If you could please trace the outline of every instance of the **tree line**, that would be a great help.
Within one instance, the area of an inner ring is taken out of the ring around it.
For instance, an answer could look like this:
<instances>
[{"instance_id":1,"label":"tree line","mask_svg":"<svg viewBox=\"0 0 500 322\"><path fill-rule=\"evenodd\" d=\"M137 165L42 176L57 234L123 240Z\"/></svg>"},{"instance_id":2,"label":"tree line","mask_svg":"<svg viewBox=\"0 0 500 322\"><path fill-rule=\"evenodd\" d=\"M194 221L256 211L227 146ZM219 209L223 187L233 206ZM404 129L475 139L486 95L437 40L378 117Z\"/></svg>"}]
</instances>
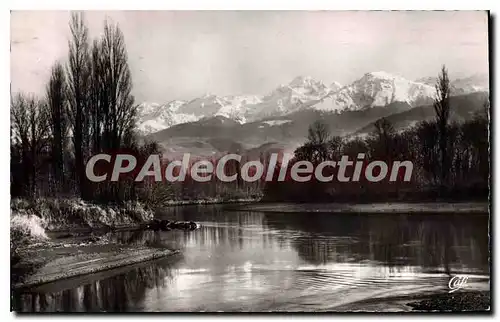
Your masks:
<instances>
[{"instance_id":1,"label":"tree line","mask_svg":"<svg viewBox=\"0 0 500 322\"><path fill-rule=\"evenodd\" d=\"M307 160L317 164L326 160L338 161L343 154L355 161L358 153L363 153L366 160L376 160L385 161L390 164L394 161L412 161L414 167L410 183L399 180L392 182L384 181L376 183L367 182L331 183L314 182L301 183L291 182L266 184L264 198L268 200L333 201L350 201L355 202L393 200L415 200L443 198L469 199L474 198L483 199L489 196L489 124L488 115L489 103L485 102L482 110L476 112L472 118L462 123L450 122L450 114L453 108L450 104L450 84L447 68L443 66L439 74L436 86L436 96L434 103L435 121L421 121L416 125L398 132L387 118L381 118L375 122L373 131L369 136L340 137L331 135L327 125L319 120L310 125L306 142L294 151L294 161Z\"/></svg>"},{"instance_id":2,"label":"tree line","mask_svg":"<svg viewBox=\"0 0 500 322\"><path fill-rule=\"evenodd\" d=\"M73 13L69 24L70 30L67 60L55 62L43 96L24 93L11 94L11 196L35 197L40 196L77 196L87 200L118 200L132 198L137 191L137 187L126 182L96 184L90 184L85 175L85 162L92 154L128 149L139 154L156 153L160 150L155 143L147 143L140 145L134 130L137 113L137 106L131 93L132 87L132 79L128 63L124 36L118 25L105 21L103 31L100 37L91 40L82 13Z\"/></svg>"},{"instance_id":3,"label":"tree line","mask_svg":"<svg viewBox=\"0 0 500 322\"><path fill-rule=\"evenodd\" d=\"M72 13L69 24L70 36L66 61L55 61L43 95L39 96L28 93L11 94L11 196L31 198L40 197L75 197L99 203L114 203L129 200L141 200L154 207L164 205L172 200L185 200L218 198L222 200L242 198L258 195L261 190L259 183L247 184L240 181L232 184L213 181L202 183L195 182L188 173L185 181L176 183L156 182L150 178L141 182L135 182L133 175L123 174L117 182L90 182L86 176L86 162L93 155L101 153L113 154L126 153L135 155L139 164L144 163L148 156L162 153L159 144L153 141L143 142L135 132L138 109L132 94L132 76L128 65L125 38L118 25L105 21L100 38L91 39L82 13ZM235 171L239 171L241 166L227 164ZM162 160L164 166L169 160Z\"/></svg>"},{"instance_id":4,"label":"tree line","mask_svg":"<svg viewBox=\"0 0 500 322\"><path fill-rule=\"evenodd\" d=\"M488 193L489 161L488 102L484 106L484 111L463 123L450 122L450 84L446 67L441 69L436 86L437 95L434 104L436 120L424 121L403 131L397 131L385 117L374 123L374 131L367 137L340 137L331 135L327 125L320 120L310 125L306 143L295 150L295 161L307 160L317 164L326 160L338 161L341 155L348 155L354 160L359 153L364 153L366 160L398 161L411 160L414 168L411 182L382 182L376 183L356 182L342 183L298 182L244 182L222 183L215 179L202 183L196 182L188 175L185 181L175 183L155 182L151 180L135 182L133 176L123 175L119 181L95 183L88 180L85 173L86 161L93 155L101 153L113 154L122 151L136 155L139 164L152 154L161 154L160 147L156 142L142 142L134 131L138 109L132 94L132 76L129 68L124 35L118 26L105 21L103 31L99 37L91 40L82 13L73 13L69 24L70 36L66 61L55 61L43 96L24 93L11 94L11 193L13 197L36 197L41 196L76 197L97 202L117 202L134 199L145 200L159 206L170 200L210 198L231 199L254 197L264 194L264 198L270 200L293 200L358 201L395 196L399 198L406 193L421 196L426 193L432 196L460 195L485 197ZM242 163L228 164L230 173L240 174ZM269 155L261 155L260 160L267 166Z\"/></svg>"}]
</instances>

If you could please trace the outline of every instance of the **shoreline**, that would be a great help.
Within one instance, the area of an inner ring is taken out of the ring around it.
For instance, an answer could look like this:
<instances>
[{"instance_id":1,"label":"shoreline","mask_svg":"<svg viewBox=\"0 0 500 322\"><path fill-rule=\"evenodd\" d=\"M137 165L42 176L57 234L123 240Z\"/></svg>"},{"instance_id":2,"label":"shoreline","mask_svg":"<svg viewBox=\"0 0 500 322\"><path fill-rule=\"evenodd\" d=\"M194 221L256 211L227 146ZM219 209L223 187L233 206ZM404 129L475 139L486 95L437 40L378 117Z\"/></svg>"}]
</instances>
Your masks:
<instances>
[{"instance_id":1,"label":"shoreline","mask_svg":"<svg viewBox=\"0 0 500 322\"><path fill-rule=\"evenodd\" d=\"M242 199L217 200L206 199L194 200L171 200L167 202L166 207L184 206L193 205L216 205L220 204L222 205L226 204L249 203L260 203L262 199L258 198L244 198Z\"/></svg>"},{"instance_id":2,"label":"shoreline","mask_svg":"<svg viewBox=\"0 0 500 322\"><path fill-rule=\"evenodd\" d=\"M487 202L479 202L431 203L427 202L419 203L381 203L359 204L337 203L296 203L292 204L275 202L271 203L260 203L247 205L243 205L239 207L227 209L233 211L252 211L257 212L280 213L336 213L344 214L348 213L353 214L357 213L372 214L428 214L433 213L446 214L450 213L457 214L472 213L489 214L489 203Z\"/></svg>"},{"instance_id":3,"label":"shoreline","mask_svg":"<svg viewBox=\"0 0 500 322\"><path fill-rule=\"evenodd\" d=\"M127 246L120 244L108 243L100 244L92 243L83 245L73 244L65 244L61 243L57 245L50 245L46 244L38 245L33 245L22 250L22 260L11 268L13 272L32 269L32 271L21 274L22 279L12 284L12 290L17 291L25 290L40 286L44 284L61 281L67 279L116 269L179 254L178 250L165 249L145 246Z\"/></svg>"},{"instance_id":4,"label":"shoreline","mask_svg":"<svg viewBox=\"0 0 500 322\"><path fill-rule=\"evenodd\" d=\"M11 275L12 291L19 291L30 290L45 284L62 281L72 278L118 269L179 254L178 250L151 247L146 245L134 246L112 243L96 236L110 232L114 232L141 229L141 224L118 224L112 227L96 225L92 227L59 226L60 229L47 229L48 240L20 245L19 250L19 262L11 265L11 271L17 274L18 281L12 281ZM362 204L320 203L315 204L258 202L255 200L236 200L224 203L247 203L230 207L229 211L253 211L283 213L304 213L371 214L407 214L446 213L461 214L475 212L483 214L489 211L489 202L435 203L384 203ZM171 206L222 204L221 202L204 200L195 202L172 203Z\"/></svg>"},{"instance_id":5,"label":"shoreline","mask_svg":"<svg viewBox=\"0 0 500 322\"><path fill-rule=\"evenodd\" d=\"M377 297L344 304L327 310L333 312L362 312L366 313L389 312L423 313L438 312L473 312L487 314L491 312L491 290L465 290L454 293L449 293L445 290L426 291L420 294L406 295L396 295L385 297Z\"/></svg>"},{"instance_id":6,"label":"shoreline","mask_svg":"<svg viewBox=\"0 0 500 322\"><path fill-rule=\"evenodd\" d=\"M175 250L151 247L147 245L134 246L110 242L105 235L114 232L140 230L154 218L154 212L138 202L125 202L121 205L112 204L108 205L95 204L77 199L41 198L37 199L15 199L11 201L10 243L11 247L11 290L28 289L43 284L78 276L86 275L157 259L179 253Z\"/></svg>"}]
</instances>

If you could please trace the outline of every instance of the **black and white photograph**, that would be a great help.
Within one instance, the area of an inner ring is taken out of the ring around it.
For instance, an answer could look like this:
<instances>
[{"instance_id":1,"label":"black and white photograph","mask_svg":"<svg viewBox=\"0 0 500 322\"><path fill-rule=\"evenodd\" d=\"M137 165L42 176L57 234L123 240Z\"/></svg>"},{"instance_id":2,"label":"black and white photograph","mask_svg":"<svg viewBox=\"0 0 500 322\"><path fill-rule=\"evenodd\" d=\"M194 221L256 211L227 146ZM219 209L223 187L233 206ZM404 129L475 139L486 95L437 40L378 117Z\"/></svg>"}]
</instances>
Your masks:
<instances>
[{"instance_id":1,"label":"black and white photograph","mask_svg":"<svg viewBox=\"0 0 500 322\"><path fill-rule=\"evenodd\" d=\"M491 13L487 11L183 10L11 10L10 19L10 308L17 315L24 313L130 312L203 313L367 312L374 313L491 313L492 228L491 223L492 190Z\"/></svg>"}]
</instances>

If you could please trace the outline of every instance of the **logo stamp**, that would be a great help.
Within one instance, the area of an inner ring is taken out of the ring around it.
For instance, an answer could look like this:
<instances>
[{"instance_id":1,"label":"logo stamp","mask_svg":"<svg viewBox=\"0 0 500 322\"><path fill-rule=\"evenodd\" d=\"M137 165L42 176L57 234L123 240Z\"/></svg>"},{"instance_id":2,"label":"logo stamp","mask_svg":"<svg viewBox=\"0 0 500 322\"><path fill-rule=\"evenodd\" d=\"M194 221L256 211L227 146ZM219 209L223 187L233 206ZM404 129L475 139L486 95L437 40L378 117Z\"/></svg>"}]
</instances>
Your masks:
<instances>
[{"instance_id":1,"label":"logo stamp","mask_svg":"<svg viewBox=\"0 0 500 322\"><path fill-rule=\"evenodd\" d=\"M450 279L448 285L450 290L449 293L455 292L456 291L466 286L468 280L468 276L464 275L456 275Z\"/></svg>"}]
</instances>

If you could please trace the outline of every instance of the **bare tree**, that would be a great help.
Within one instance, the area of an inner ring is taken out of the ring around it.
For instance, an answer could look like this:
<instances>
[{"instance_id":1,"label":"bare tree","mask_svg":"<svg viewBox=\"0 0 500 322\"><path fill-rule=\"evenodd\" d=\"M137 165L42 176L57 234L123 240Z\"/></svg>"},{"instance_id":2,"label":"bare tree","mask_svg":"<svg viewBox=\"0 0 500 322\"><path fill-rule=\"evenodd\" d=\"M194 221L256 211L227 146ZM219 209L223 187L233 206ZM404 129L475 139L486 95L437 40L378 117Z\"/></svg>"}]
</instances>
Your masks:
<instances>
[{"instance_id":1,"label":"bare tree","mask_svg":"<svg viewBox=\"0 0 500 322\"><path fill-rule=\"evenodd\" d=\"M132 87L131 73L128 64L124 36L118 26L105 22L103 35L93 42L90 52L90 66L89 107L88 111L90 134L90 145L94 154L104 151L112 152L124 147L133 148L136 144L134 136L134 130L136 122L137 108L134 104L134 98L131 93ZM105 186L107 198L121 198L122 192L128 189L121 182Z\"/></svg>"},{"instance_id":2,"label":"bare tree","mask_svg":"<svg viewBox=\"0 0 500 322\"><path fill-rule=\"evenodd\" d=\"M104 115L104 133L105 141L110 149L118 149L123 142L124 135L130 128L135 126L137 112L137 108L134 104L134 98L131 94L132 84L131 75L127 60L128 59L123 34L117 25L113 26L106 22L104 29L104 33L100 42L100 47L99 59L101 63L103 88L106 92L101 99L101 102Z\"/></svg>"},{"instance_id":3,"label":"bare tree","mask_svg":"<svg viewBox=\"0 0 500 322\"><path fill-rule=\"evenodd\" d=\"M374 123L375 128L375 132L374 133L378 138L384 140L390 137L394 134L395 131L393 126L390 121L389 121L385 118L381 118Z\"/></svg>"},{"instance_id":4,"label":"bare tree","mask_svg":"<svg viewBox=\"0 0 500 322\"><path fill-rule=\"evenodd\" d=\"M436 137L438 137L439 133L435 122L423 121L416 126L415 131L417 145L413 147L417 152L417 162L422 169L428 174L430 174L430 179L434 184L439 177L439 151L438 144L436 144Z\"/></svg>"},{"instance_id":5,"label":"bare tree","mask_svg":"<svg viewBox=\"0 0 500 322\"><path fill-rule=\"evenodd\" d=\"M395 131L392 123L385 118L382 118L377 120L374 124L375 128L373 135L375 136L376 144L377 146L374 148L379 148L379 153L381 152L385 158L390 158L391 156L392 141Z\"/></svg>"},{"instance_id":6,"label":"bare tree","mask_svg":"<svg viewBox=\"0 0 500 322\"><path fill-rule=\"evenodd\" d=\"M104 121L105 109L107 101L107 90L105 86L105 74L103 70L102 47L100 42L96 39L94 39L91 51L91 81L90 110L91 144L93 153L97 153L101 152L102 146L103 125Z\"/></svg>"},{"instance_id":7,"label":"bare tree","mask_svg":"<svg viewBox=\"0 0 500 322\"><path fill-rule=\"evenodd\" d=\"M328 159L333 160L339 160L341 156L341 152L343 144L343 141L341 137L337 136L332 136L328 141L328 151L329 155Z\"/></svg>"},{"instance_id":8,"label":"bare tree","mask_svg":"<svg viewBox=\"0 0 500 322\"><path fill-rule=\"evenodd\" d=\"M319 120L318 120L308 127L308 141L312 144L324 144L329 140L330 136L330 132L327 124Z\"/></svg>"},{"instance_id":9,"label":"bare tree","mask_svg":"<svg viewBox=\"0 0 500 322\"><path fill-rule=\"evenodd\" d=\"M52 68L51 76L46 89L46 93L48 108L50 114L49 123L52 136L52 142L51 147L53 174L55 181L56 187L64 187L64 176L65 172L64 167L64 153L67 145L68 125L66 105L66 83L64 71L62 64L57 61Z\"/></svg>"},{"instance_id":10,"label":"bare tree","mask_svg":"<svg viewBox=\"0 0 500 322\"><path fill-rule=\"evenodd\" d=\"M16 145L20 147L21 151L21 160L23 168L26 188L31 196L35 196L38 193L36 185L37 176L41 161L41 156L49 144L49 115L47 105L44 101L40 101L33 96L26 96L22 94L18 94L12 101L11 106L12 134L12 139Z\"/></svg>"},{"instance_id":11,"label":"bare tree","mask_svg":"<svg viewBox=\"0 0 500 322\"><path fill-rule=\"evenodd\" d=\"M318 120L309 126L308 131L308 142L304 146L305 149L311 151L303 151L309 160L315 162L320 162L326 160L328 157L328 152L330 136L330 132L327 124L319 120Z\"/></svg>"},{"instance_id":12,"label":"bare tree","mask_svg":"<svg viewBox=\"0 0 500 322\"><path fill-rule=\"evenodd\" d=\"M75 159L76 177L80 190L80 194L82 198L86 199L86 180L84 166L84 160L87 147L89 126L88 125L88 117L89 113L88 109L89 103L88 98L90 79L90 61L88 39L88 28L85 26L83 14L79 13L73 13L70 22L71 39L69 42L69 61L67 70L69 107L70 127L72 131L73 145L75 153Z\"/></svg>"},{"instance_id":13,"label":"bare tree","mask_svg":"<svg viewBox=\"0 0 500 322\"><path fill-rule=\"evenodd\" d=\"M445 184L448 168L447 143L448 136L447 129L450 112L450 84L447 68L443 65L439 74L436 86L436 97L434 101L434 108L436 115L436 121L439 133L439 145L441 157L441 183Z\"/></svg>"}]
</instances>

